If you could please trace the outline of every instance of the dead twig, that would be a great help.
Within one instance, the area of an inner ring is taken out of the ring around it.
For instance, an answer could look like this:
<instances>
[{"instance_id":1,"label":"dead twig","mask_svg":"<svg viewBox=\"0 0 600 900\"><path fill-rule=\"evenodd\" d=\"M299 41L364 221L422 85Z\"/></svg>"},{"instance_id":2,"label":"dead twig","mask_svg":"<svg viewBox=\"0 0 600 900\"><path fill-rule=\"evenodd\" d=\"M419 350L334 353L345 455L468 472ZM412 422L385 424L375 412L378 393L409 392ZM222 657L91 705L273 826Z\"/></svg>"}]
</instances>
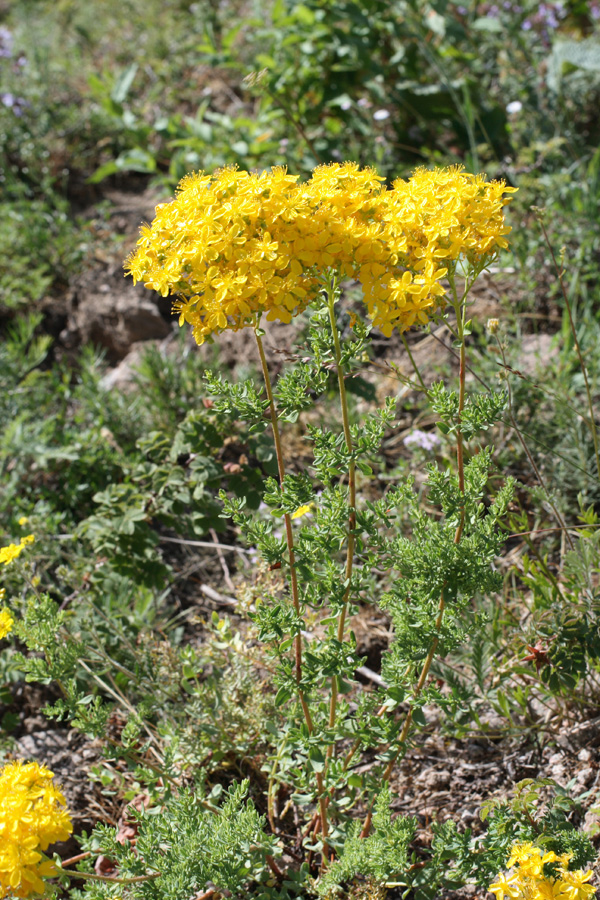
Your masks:
<instances>
[{"instance_id":1,"label":"dead twig","mask_svg":"<svg viewBox=\"0 0 600 900\"><path fill-rule=\"evenodd\" d=\"M248 554L251 552L244 548L232 545L223 544L217 541L215 542L189 540L162 536L160 538L160 542L167 542L190 546L209 548L211 549L218 548L223 551L235 552L242 554ZM211 534L215 531L211 529Z\"/></svg>"},{"instance_id":2,"label":"dead twig","mask_svg":"<svg viewBox=\"0 0 600 900\"><path fill-rule=\"evenodd\" d=\"M209 532L213 540L213 543L216 549L223 573L225 582L229 590L235 591L235 587L231 578L230 572L226 562L215 530L211 528Z\"/></svg>"}]
</instances>

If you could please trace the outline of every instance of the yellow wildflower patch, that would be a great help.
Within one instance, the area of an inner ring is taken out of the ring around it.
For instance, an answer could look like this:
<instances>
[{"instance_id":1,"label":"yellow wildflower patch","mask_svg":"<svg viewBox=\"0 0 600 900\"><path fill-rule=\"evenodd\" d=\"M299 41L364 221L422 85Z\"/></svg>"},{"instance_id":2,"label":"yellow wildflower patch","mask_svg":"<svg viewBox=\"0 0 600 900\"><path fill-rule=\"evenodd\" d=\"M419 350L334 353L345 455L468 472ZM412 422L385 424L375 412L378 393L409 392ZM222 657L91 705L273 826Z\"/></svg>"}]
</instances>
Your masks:
<instances>
[{"instance_id":1,"label":"yellow wildflower patch","mask_svg":"<svg viewBox=\"0 0 600 900\"><path fill-rule=\"evenodd\" d=\"M576 870L572 871L568 869L570 854L558 855L552 851L544 852L530 842L521 842L514 845L507 863L507 869L515 869L509 876L500 875L495 883L491 884L487 890L496 895L496 900L502 900L506 897L516 900L566 900L584 900L596 894L595 888L588 883L592 875L591 871ZM553 876L544 875L544 867L548 864L552 864Z\"/></svg>"},{"instance_id":2,"label":"yellow wildflower patch","mask_svg":"<svg viewBox=\"0 0 600 900\"><path fill-rule=\"evenodd\" d=\"M29 535L22 538L18 544L10 544L6 547L0 548L0 564L8 565L18 557L28 544L32 543L35 540L34 535Z\"/></svg>"},{"instance_id":3,"label":"yellow wildflower patch","mask_svg":"<svg viewBox=\"0 0 600 900\"><path fill-rule=\"evenodd\" d=\"M14 620L9 610L5 607L0 610L0 639L3 639L13 630Z\"/></svg>"},{"instance_id":4,"label":"yellow wildflower patch","mask_svg":"<svg viewBox=\"0 0 600 900\"><path fill-rule=\"evenodd\" d=\"M24 763L19 761L6 765L0 772L0 899L8 895L19 898L25 898L32 894L41 894L45 892L43 878L56 874L56 866L42 854L53 842L66 840L72 832L72 823L65 805L65 798L53 781L53 772L37 763Z\"/></svg>"}]
</instances>

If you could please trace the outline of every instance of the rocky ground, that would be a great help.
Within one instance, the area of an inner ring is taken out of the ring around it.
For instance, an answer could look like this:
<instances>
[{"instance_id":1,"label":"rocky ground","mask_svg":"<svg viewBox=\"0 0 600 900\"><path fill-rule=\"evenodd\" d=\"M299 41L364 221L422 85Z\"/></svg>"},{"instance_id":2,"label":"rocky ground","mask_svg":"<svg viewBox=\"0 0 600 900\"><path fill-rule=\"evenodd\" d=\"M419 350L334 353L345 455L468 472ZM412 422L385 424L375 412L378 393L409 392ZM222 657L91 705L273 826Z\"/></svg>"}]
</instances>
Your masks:
<instances>
[{"instance_id":1,"label":"rocky ground","mask_svg":"<svg viewBox=\"0 0 600 900\"><path fill-rule=\"evenodd\" d=\"M477 835L482 829L479 812L483 803L491 798L505 799L514 785L525 778L549 778L562 787L570 786L573 796L582 795L583 827L589 833L600 826L598 813L590 809L600 801L600 717L564 727L559 734L543 736L541 741L531 734L492 740L482 735L461 740L444 737L437 729L429 729L398 766L392 788L396 797L391 806L396 812L417 817L419 825L415 846L426 847L432 839L431 824L451 818ZM99 746L71 730L57 727L38 714L23 717L21 733L16 742L15 755L49 765L62 786L73 815L76 833L90 829L98 822L108 822L124 832L128 823L127 803L115 797L107 797L89 779L90 771L101 759ZM461 891L446 894L447 900L470 897L483 900L485 893L468 886ZM78 845L74 838L67 843L54 848L65 858L78 854ZM600 829L594 840L600 852ZM600 878L600 855L595 874Z\"/></svg>"}]
</instances>

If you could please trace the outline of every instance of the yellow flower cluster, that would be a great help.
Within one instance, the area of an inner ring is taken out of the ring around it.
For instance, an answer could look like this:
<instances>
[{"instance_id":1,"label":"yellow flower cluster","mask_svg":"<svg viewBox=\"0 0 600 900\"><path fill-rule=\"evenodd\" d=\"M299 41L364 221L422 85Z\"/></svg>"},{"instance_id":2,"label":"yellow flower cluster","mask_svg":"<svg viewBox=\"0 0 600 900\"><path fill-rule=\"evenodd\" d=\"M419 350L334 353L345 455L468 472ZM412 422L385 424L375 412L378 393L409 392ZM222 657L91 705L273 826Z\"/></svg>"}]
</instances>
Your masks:
<instances>
[{"instance_id":1,"label":"yellow flower cluster","mask_svg":"<svg viewBox=\"0 0 600 900\"><path fill-rule=\"evenodd\" d=\"M14 623L13 617L8 609L5 607L0 609L0 640L7 636L12 630Z\"/></svg>"},{"instance_id":2,"label":"yellow flower cluster","mask_svg":"<svg viewBox=\"0 0 600 900\"><path fill-rule=\"evenodd\" d=\"M374 323L388 337L396 326L401 332L414 324L425 324L433 311L443 302L444 288L440 282L461 256L477 270L489 262L498 251L508 246L506 235L512 230L505 224L503 208L510 199L503 196L517 190L506 186L504 182L486 182L483 175L473 176L456 166L431 170L419 168L408 181L398 179L384 196L382 223L384 227L384 243L392 255L383 272L380 267L371 265L369 275L362 270L360 276L367 306Z\"/></svg>"},{"instance_id":3,"label":"yellow flower cluster","mask_svg":"<svg viewBox=\"0 0 600 900\"><path fill-rule=\"evenodd\" d=\"M595 888L588 883L592 875L591 870L585 873L581 870L569 871L568 866L571 855L567 854L559 856L551 851L545 853L529 842L515 844L507 864L508 869L515 868L514 872L506 877L500 875L497 882L489 886L489 891L496 895L496 900L503 900L504 896L517 900L584 900L596 894ZM547 864L553 864L554 877L545 876L543 867Z\"/></svg>"},{"instance_id":4,"label":"yellow flower cluster","mask_svg":"<svg viewBox=\"0 0 600 900\"><path fill-rule=\"evenodd\" d=\"M143 226L136 250L126 262L126 270L138 281L164 295L175 295L181 324L189 323L199 344L216 332L255 324L262 313L287 323L319 293L328 272L360 281L372 321L388 336L394 327L405 330L415 323L425 323L433 310L443 301L444 289L440 282L461 254L473 265L484 264L507 243L503 209L513 188L463 172L460 168L417 170L409 181L397 180L389 191L373 169L360 169L354 162L319 166L306 184L280 167L257 175L229 168L210 176L201 173L183 178L174 201L158 206L152 226Z\"/></svg>"},{"instance_id":5,"label":"yellow flower cluster","mask_svg":"<svg viewBox=\"0 0 600 900\"><path fill-rule=\"evenodd\" d=\"M10 895L21 899L33 894L43 894L45 889L42 879L56 874L56 865L41 853L52 843L68 839L72 831L71 819L65 807L65 798L53 782L53 772L37 763L24 763L19 761L6 765L0 772L0 898Z\"/></svg>"},{"instance_id":6,"label":"yellow flower cluster","mask_svg":"<svg viewBox=\"0 0 600 900\"><path fill-rule=\"evenodd\" d=\"M257 315L267 310L269 316L288 323L318 289L314 279L291 250L280 232L311 213L296 187L297 178L280 169L257 175L229 168L212 178L201 173L183 178L174 202L158 206L152 226L142 228L137 251L126 264L134 279L166 296L172 294L181 296L174 306L180 314L180 324L189 323L199 344L208 336L230 328L237 329L253 323Z\"/></svg>"},{"instance_id":7,"label":"yellow flower cluster","mask_svg":"<svg viewBox=\"0 0 600 900\"><path fill-rule=\"evenodd\" d=\"M30 534L30 535L23 537L18 544L11 544L0 549L0 564L8 565L9 564L19 557L24 548L35 540L34 535Z\"/></svg>"}]
</instances>

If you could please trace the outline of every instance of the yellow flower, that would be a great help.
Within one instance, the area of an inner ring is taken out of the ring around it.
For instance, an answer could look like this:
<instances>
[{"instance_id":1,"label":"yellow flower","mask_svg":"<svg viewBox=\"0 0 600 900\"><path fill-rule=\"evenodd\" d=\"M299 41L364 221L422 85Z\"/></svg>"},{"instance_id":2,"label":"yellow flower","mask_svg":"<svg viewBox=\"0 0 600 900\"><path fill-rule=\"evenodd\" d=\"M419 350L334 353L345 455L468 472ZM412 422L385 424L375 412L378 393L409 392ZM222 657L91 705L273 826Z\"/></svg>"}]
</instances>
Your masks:
<instances>
[{"instance_id":1,"label":"yellow flower","mask_svg":"<svg viewBox=\"0 0 600 900\"><path fill-rule=\"evenodd\" d=\"M595 895L596 891L594 887L587 883L592 876L592 871L584 872L580 870L574 871L563 871L560 886L560 897L569 900L585 900L589 897Z\"/></svg>"},{"instance_id":2,"label":"yellow flower","mask_svg":"<svg viewBox=\"0 0 600 900\"><path fill-rule=\"evenodd\" d=\"M10 610L5 607L0 610L0 639L2 639L8 635L12 630L14 624L14 620L10 612Z\"/></svg>"},{"instance_id":3,"label":"yellow flower","mask_svg":"<svg viewBox=\"0 0 600 900\"><path fill-rule=\"evenodd\" d=\"M511 868L516 864L530 868L532 864L539 864L541 857L541 851L530 842L519 842L513 845L507 864L507 868Z\"/></svg>"},{"instance_id":4,"label":"yellow flower","mask_svg":"<svg viewBox=\"0 0 600 900\"><path fill-rule=\"evenodd\" d=\"M366 300L375 324L387 335L395 327L402 331L414 324L423 324L443 301L444 289L439 283L448 272L448 263L453 264L462 254L470 264L480 268L490 262L498 249L507 246L506 236L511 230L505 223L502 208L509 200L501 195L515 191L503 182L485 182L483 176L466 173L459 167L430 170L419 168L408 181L397 180L386 194L382 205L381 220L384 227L386 245L397 253L396 272L392 272L393 282L389 278L389 270L378 282L386 281L394 290L371 290Z\"/></svg>"},{"instance_id":5,"label":"yellow flower","mask_svg":"<svg viewBox=\"0 0 600 900\"><path fill-rule=\"evenodd\" d=\"M497 882L489 886L488 890L496 895L497 900L503 900L505 895L512 898L518 898L521 894L519 888L515 886L517 879L517 875L513 875L506 879L502 876L499 876Z\"/></svg>"},{"instance_id":6,"label":"yellow flower","mask_svg":"<svg viewBox=\"0 0 600 900\"><path fill-rule=\"evenodd\" d=\"M53 772L37 763L24 763L20 761L7 764L0 772L0 898L7 896L22 898L46 892L42 878L56 874L56 866L42 854L51 843L67 840L72 831L71 819L65 807L65 798L53 782Z\"/></svg>"},{"instance_id":7,"label":"yellow flower","mask_svg":"<svg viewBox=\"0 0 600 900\"><path fill-rule=\"evenodd\" d=\"M29 522L28 517L24 516L21 516L18 521L18 525L22 527L23 526Z\"/></svg>"},{"instance_id":8,"label":"yellow flower","mask_svg":"<svg viewBox=\"0 0 600 900\"><path fill-rule=\"evenodd\" d=\"M291 518L295 519L303 516L310 512L315 506L314 502L309 504L303 505L296 509L294 513L292 513Z\"/></svg>"},{"instance_id":9,"label":"yellow flower","mask_svg":"<svg viewBox=\"0 0 600 900\"><path fill-rule=\"evenodd\" d=\"M20 539L19 544L11 544L6 547L0 548L0 564L8 565L16 559L27 545L35 540L34 535L29 535Z\"/></svg>"}]
</instances>

